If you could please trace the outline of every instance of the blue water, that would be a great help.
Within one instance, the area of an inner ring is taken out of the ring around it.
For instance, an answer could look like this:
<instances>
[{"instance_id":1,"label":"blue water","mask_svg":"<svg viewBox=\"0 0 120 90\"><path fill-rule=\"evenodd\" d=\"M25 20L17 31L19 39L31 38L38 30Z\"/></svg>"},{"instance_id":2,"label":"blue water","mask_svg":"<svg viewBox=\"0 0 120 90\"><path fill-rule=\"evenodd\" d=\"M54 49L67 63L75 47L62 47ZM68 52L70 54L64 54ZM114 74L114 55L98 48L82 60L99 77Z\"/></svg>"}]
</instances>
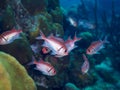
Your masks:
<instances>
[{"instance_id":1,"label":"blue water","mask_svg":"<svg viewBox=\"0 0 120 90\"><path fill-rule=\"evenodd\" d=\"M111 10L112 4L112 0L101 0L97 0L98 4L98 10L99 14L103 12L103 11L107 12L107 14L111 15L111 12L112 8ZM68 10L69 9L73 6L77 6L77 5L81 4L81 0L60 0L60 4L62 8L63 6L63 8ZM93 11L94 4L94 0L82 0L84 1L87 8L88 9L91 11ZM113 0L114 1L115 9L116 13L120 14L120 7L119 4L120 6L120 1L118 0Z\"/></svg>"}]
</instances>

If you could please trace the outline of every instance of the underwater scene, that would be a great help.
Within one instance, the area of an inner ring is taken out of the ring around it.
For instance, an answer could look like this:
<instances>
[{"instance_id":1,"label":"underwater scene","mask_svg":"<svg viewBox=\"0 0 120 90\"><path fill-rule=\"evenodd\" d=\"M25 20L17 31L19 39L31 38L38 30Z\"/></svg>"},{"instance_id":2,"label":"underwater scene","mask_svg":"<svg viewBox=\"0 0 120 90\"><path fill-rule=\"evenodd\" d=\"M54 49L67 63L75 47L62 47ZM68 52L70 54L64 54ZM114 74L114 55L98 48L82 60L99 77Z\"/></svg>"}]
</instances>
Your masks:
<instances>
[{"instance_id":1,"label":"underwater scene","mask_svg":"<svg viewBox=\"0 0 120 90\"><path fill-rule=\"evenodd\" d=\"M120 0L0 0L0 90L120 90Z\"/></svg>"}]
</instances>

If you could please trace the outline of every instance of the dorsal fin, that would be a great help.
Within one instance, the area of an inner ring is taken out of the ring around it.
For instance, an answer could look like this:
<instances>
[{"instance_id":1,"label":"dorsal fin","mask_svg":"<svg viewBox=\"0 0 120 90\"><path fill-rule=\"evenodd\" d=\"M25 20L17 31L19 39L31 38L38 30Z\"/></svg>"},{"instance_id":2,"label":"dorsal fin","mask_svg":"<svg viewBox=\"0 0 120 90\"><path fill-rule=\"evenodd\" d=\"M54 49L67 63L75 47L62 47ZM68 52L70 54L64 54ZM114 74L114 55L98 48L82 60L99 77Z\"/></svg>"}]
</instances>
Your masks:
<instances>
[{"instance_id":1,"label":"dorsal fin","mask_svg":"<svg viewBox=\"0 0 120 90\"><path fill-rule=\"evenodd\" d=\"M99 41L95 41L90 44L94 45L98 43L102 41L100 39Z\"/></svg>"},{"instance_id":2,"label":"dorsal fin","mask_svg":"<svg viewBox=\"0 0 120 90\"><path fill-rule=\"evenodd\" d=\"M63 43L64 43L64 40L61 38L56 37L54 38Z\"/></svg>"},{"instance_id":3,"label":"dorsal fin","mask_svg":"<svg viewBox=\"0 0 120 90\"><path fill-rule=\"evenodd\" d=\"M47 37L50 38L54 38L53 33L52 33Z\"/></svg>"},{"instance_id":4,"label":"dorsal fin","mask_svg":"<svg viewBox=\"0 0 120 90\"><path fill-rule=\"evenodd\" d=\"M70 36L69 36L67 40L72 40Z\"/></svg>"},{"instance_id":5,"label":"dorsal fin","mask_svg":"<svg viewBox=\"0 0 120 90\"><path fill-rule=\"evenodd\" d=\"M52 35L51 36L50 34L49 39L53 39L61 42L64 43L64 40L62 38L56 37Z\"/></svg>"},{"instance_id":6,"label":"dorsal fin","mask_svg":"<svg viewBox=\"0 0 120 90\"><path fill-rule=\"evenodd\" d=\"M65 44L69 44L72 40L70 36L69 36L67 40L66 39Z\"/></svg>"},{"instance_id":7,"label":"dorsal fin","mask_svg":"<svg viewBox=\"0 0 120 90\"><path fill-rule=\"evenodd\" d=\"M73 39L75 42L81 40L83 38L77 38L76 33L78 32L75 32L74 39Z\"/></svg>"},{"instance_id":8,"label":"dorsal fin","mask_svg":"<svg viewBox=\"0 0 120 90\"><path fill-rule=\"evenodd\" d=\"M22 32L22 30L20 30L12 29L12 30L4 32L0 35L4 36L10 34L14 32Z\"/></svg>"},{"instance_id":9,"label":"dorsal fin","mask_svg":"<svg viewBox=\"0 0 120 90\"><path fill-rule=\"evenodd\" d=\"M41 59L37 62L39 63L46 64L44 65L50 66L52 65L48 62L43 61L43 59L39 58Z\"/></svg>"},{"instance_id":10,"label":"dorsal fin","mask_svg":"<svg viewBox=\"0 0 120 90\"><path fill-rule=\"evenodd\" d=\"M46 61L46 62L43 63L49 67L51 67L51 63Z\"/></svg>"}]
</instances>

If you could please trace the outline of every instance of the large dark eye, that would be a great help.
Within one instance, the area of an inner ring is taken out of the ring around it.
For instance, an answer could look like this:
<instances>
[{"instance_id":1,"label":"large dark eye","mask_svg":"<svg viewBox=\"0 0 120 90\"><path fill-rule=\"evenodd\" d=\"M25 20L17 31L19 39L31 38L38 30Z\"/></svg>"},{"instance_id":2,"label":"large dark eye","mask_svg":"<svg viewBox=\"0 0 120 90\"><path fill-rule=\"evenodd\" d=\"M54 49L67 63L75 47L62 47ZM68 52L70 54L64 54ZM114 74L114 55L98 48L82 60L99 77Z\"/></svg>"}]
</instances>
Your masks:
<instances>
[{"instance_id":1,"label":"large dark eye","mask_svg":"<svg viewBox=\"0 0 120 90\"><path fill-rule=\"evenodd\" d=\"M88 49L88 52L90 52L90 49Z\"/></svg>"},{"instance_id":2,"label":"large dark eye","mask_svg":"<svg viewBox=\"0 0 120 90\"><path fill-rule=\"evenodd\" d=\"M53 73L56 73L55 69Z\"/></svg>"},{"instance_id":3,"label":"large dark eye","mask_svg":"<svg viewBox=\"0 0 120 90\"><path fill-rule=\"evenodd\" d=\"M65 52L67 52L67 49L65 49Z\"/></svg>"}]
</instances>

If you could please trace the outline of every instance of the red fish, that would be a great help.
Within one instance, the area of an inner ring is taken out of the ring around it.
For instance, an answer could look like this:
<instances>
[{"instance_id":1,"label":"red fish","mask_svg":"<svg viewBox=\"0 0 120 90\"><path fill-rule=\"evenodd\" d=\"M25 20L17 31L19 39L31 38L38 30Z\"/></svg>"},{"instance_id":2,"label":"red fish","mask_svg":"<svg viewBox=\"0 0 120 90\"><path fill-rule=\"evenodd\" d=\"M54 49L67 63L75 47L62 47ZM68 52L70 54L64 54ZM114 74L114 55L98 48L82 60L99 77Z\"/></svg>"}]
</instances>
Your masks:
<instances>
[{"instance_id":1,"label":"red fish","mask_svg":"<svg viewBox=\"0 0 120 90\"><path fill-rule=\"evenodd\" d=\"M46 62L41 59L38 61L37 62L33 56L33 62L32 62L29 64L27 65L35 64L36 66L36 68L34 69L41 71L42 73L42 74L50 76L52 76L56 75L56 71L54 67L48 62Z\"/></svg>"},{"instance_id":2,"label":"red fish","mask_svg":"<svg viewBox=\"0 0 120 90\"><path fill-rule=\"evenodd\" d=\"M81 68L82 74L84 74L88 72L89 68L90 67L89 62L86 56L84 55L86 54L81 55L83 56L84 62Z\"/></svg>"},{"instance_id":3,"label":"red fish","mask_svg":"<svg viewBox=\"0 0 120 90\"><path fill-rule=\"evenodd\" d=\"M67 41L65 42L66 48L67 46L68 52L69 52L78 46L74 45L76 44L74 43L78 41L82 39L81 38L77 38L76 35L76 33L73 40L69 37Z\"/></svg>"},{"instance_id":4,"label":"red fish","mask_svg":"<svg viewBox=\"0 0 120 90\"><path fill-rule=\"evenodd\" d=\"M43 54L46 54L50 52L50 49L46 47L43 47L42 50Z\"/></svg>"},{"instance_id":5,"label":"red fish","mask_svg":"<svg viewBox=\"0 0 120 90\"><path fill-rule=\"evenodd\" d=\"M20 38L20 36L19 36L22 31L23 30L19 30L13 29L9 31L7 31L5 32L0 35L0 45L10 44L11 43L16 39Z\"/></svg>"},{"instance_id":6,"label":"red fish","mask_svg":"<svg viewBox=\"0 0 120 90\"><path fill-rule=\"evenodd\" d=\"M52 55L55 55L57 57L62 57L68 55L68 53L67 48L63 39L53 36L52 34L48 37L46 37L41 31L40 34L42 36L40 36L35 39L43 39L45 41L43 45L41 46L49 48L52 52Z\"/></svg>"},{"instance_id":7,"label":"red fish","mask_svg":"<svg viewBox=\"0 0 120 90\"><path fill-rule=\"evenodd\" d=\"M99 52L97 52L104 48L104 43L108 43L109 42L105 39L107 38L106 36L105 38L103 41L101 40L93 42L91 44L86 51L86 54L92 55L95 54L99 54Z\"/></svg>"}]
</instances>

